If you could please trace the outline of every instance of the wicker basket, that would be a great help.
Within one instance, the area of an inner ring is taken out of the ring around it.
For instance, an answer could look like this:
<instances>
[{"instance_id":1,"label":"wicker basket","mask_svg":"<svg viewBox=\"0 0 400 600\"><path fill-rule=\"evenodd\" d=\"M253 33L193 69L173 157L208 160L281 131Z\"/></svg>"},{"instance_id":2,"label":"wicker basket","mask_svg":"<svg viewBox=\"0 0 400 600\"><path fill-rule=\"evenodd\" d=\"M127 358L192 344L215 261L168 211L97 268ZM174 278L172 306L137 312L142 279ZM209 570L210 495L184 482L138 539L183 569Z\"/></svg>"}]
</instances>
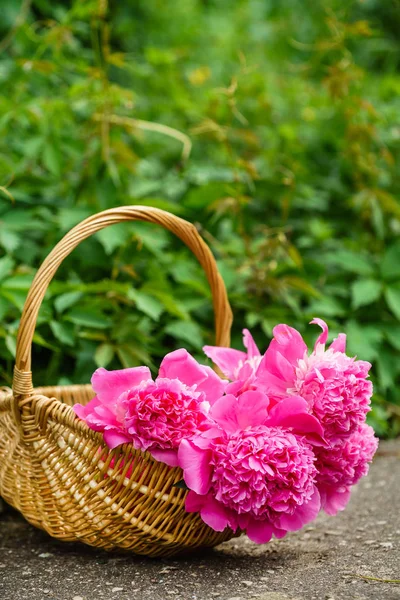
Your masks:
<instances>
[{"instance_id":1,"label":"wicker basket","mask_svg":"<svg viewBox=\"0 0 400 600\"><path fill-rule=\"evenodd\" d=\"M129 206L104 211L85 220L74 228L60 241L41 266L32 284L23 311L18 336L13 388L0 388L0 494L9 503L21 512L30 523L65 541L82 541L90 545L110 549L117 548L128 549L138 554L153 556L167 556L201 547L212 547L234 536L232 531L216 532L204 524L198 515L186 513L184 507L185 491L172 486L183 478L180 468L171 468L127 444L110 451L104 443L102 435L89 429L86 424L78 419L71 407L76 403L87 403L94 395L90 385L78 385L32 388L31 347L38 313L48 285L64 258L83 240L106 226L130 220L140 220L159 224L179 237L195 255L205 271L212 293L216 327L216 345L229 346L232 316L224 285L211 252L193 225L165 211L141 206Z\"/></svg>"}]
</instances>

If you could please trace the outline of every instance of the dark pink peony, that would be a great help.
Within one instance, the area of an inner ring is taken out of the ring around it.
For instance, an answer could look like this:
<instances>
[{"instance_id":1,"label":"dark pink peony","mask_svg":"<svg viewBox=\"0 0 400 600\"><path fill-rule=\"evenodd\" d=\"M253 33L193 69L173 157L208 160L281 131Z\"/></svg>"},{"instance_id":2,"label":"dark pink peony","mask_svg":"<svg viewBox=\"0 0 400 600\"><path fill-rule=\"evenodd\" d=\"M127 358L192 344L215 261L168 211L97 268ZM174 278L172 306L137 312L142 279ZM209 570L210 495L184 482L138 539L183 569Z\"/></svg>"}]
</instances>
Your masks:
<instances>
[{"instance_id":1,"label":"dark pink peony","mask_svg":"<svg viewBox=\"0 0 400 600\"><path fill-rule=\"evenodd\" d=\"M344 509L350 497L350 488L368 473L369 465L378 447L378 440L375 436L373 429L369 426L365 424L359 426L352 434L338 441L333 445L327 448L317 448L315 451L317 459L316 466L318 470L317 485L321 495L322 507L328 514L334 515L339 511Z\"/></svg>"},{"instance_id":2,"label":"dark pink peony","mask_svg":"<svg viewBox=\"0 0 400 600\"><path fill-rule=\"evenodd\" d=\"M279 325L274 330L274 337L258 368L255 378L255 386L262 389L272 397L279 400L290 394L299 395L307 401L310 410L320 421L323 426L326 439L333 441L354 431L356 427L365 421L366 415L370 408L370 401L372 393L372 383L367 379L371 364L345 355L346 336L341 333L326 351L325 346L328 335L328 328L325 322L316 318L311 322L319 324L323 330L316 342L313 352L308 357L306 345L298 331L285 325Z\"/></svg>"},{"instance_id":3,"label":"dark pink peony","mask_svg":"<svg viewBox=\"0 0 400 600\"><path fill-rule=\"evenodd\" d=\"M307 413L307 404L303 399L294 397L284 400L268 411L268 397L258 391L247 391L237 397L228 394L216 402L210 410L210 418L215 421L216 427L190 440L182 440L178 455L179 464L184 472L184 479L190 490L185 506L189 512L199 511L203 520L215 530L222 531L226 527L246 529L248 536L257 543L268 542L272 536L282 537L290 530L297 530L315 518L320 508L319 494L315 484L317 472L314 463L315 459L311 445L305 440L304 433L312 433L321 442L322 429L315 418Z\"/></svg>"},{"instance_id":4,"label":"dark pink peony","mask_svg":"<svg viewBox=\"0 0 400 600\"><path fill-rule=\"evenodd\" d=\"M211 368L199 364L186 350L181 349L167 355L162 361L159 372L159 376L154 383L149 370L146 366L115 371L108 371L103 368L97 369L92 378L92 386L97 396L84 406L78 404L74 406L75 413L94 430L103 432L104 438L108 446L112 448L124 443L131 442L139 449L146 449L157 459L173 466L177 466L177 450L181 439L191 437L205 428L209 408L224 392L226 384Z\"/></svg>"},{"instance_id":5,"label":"dark pink peony","mask_svg":"<svg viewBox=\"0 0 400 600\"><path fill-rule=\"evenodd\" d=\"M208 409L204 393L196 391L196 385L189 387L177 379L170 379L158 377L155 382L148 380L141 385L123 394L118 401L119 405L123 408L125 428L136 448L152 451L153 456L157 457L157 449L164 451L169 450L176 451L183 438L190 438L210 427L210 422L207 416Z\"/></svg>"}]
</instances>

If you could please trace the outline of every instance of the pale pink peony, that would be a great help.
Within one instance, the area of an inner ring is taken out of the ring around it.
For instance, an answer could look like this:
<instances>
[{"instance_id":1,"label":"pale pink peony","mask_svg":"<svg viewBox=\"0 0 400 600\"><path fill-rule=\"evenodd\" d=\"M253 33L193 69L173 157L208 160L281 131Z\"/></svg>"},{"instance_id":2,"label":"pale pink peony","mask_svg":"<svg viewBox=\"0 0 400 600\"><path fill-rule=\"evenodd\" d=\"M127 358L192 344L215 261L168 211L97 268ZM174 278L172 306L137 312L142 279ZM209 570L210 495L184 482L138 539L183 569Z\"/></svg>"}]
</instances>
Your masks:
<instances>
[{"instance_id":1,"label":"pale pink peony","mask_svg":"<svg viewBox=\"0 0 400 600\"><path fill-rule=\"evenodd\" d=\"M254 379L255 374L262 358L259 350L250 332L246 328L243 331L243 344L246 348L246 352L224 347L204 346L203 351L209 357L225 376L231 381L226 390L227 393L238 394L248 390L254 389L252 384Z\"/></svg>"},{"instance_id":2,"label":"pale pink peony","mask_svg":"<svg viewBox=\"0 0 400 600\"><path fill-rule=\"evenodd\" d=\"M216 427L200 435L181 442L178 455L179 464L183 470L185 481L190 490L186 502L186 509L190 512L199 512L204 522L217 531L222 531L228 526L232 529L246 529L248 537L258 543L268 542L272 536L283 537L287 531L298 529L315 518L320 508L320 498L315 483L317 473L314 463L315 459L311 445L307 442L304 433L314 434L316 441L321 442L322 429L316 418L307 413L307 404L302 398L296 397L287 398L269 410L269 398L259 391L246 391L238 397L228 394L216 402L211 408L209 417L215 421Z\"/></svg>"},{"instance_id":3,"label":"pale pink peony","mask_svg":"<svg viewBox=\"0 0 400 600\"><path fill-rule=\"evenodd\" d=\"M92 429L103 432L106 443L111 448L127 442L133 443L137 449L147 449L155 458L172 466L177 466L177 450L181 439L203 430L207 419L206 415L210 405L223 394L226 383L209 367L201 365L183 348L167 355L162 361L159 372L159 376L154 383L148 368L142 367L111 371L101 368L96 371L92 378L92 386L97 396L86 405L75 405L74 410Z\"/></svg>"},{"instance_id":4,"label":"pale pink peony","mask_svg":"<svg viewBox=\"0 0 400 600\"><path fill-rule=\"evenodd\" d=\"M328 335L328 328L325 322L315 318L311 323L318 323L323 331L317 340L311 355L307 356L307 348L299 332L285 325L280 325L274 328L274 337L258 368L255 378L256 387L263 390L272 397L279 400L289 394L299 395L307 401L310 410L320 421L324 428L324 437L332 441L355 430L357 426L364 422L367 413L370 409L370 400L372 393L372 383L367 379L370 363L349 357L345 354L346 338L342 333L326 351L325 346Z\"/></svg>"},{"instance_id":5,"label":"pale pink peony","mask_svg":"<svg viewBox=\"0 0 400 600\"><path fill-rule=\"evenodd\" d=\"M364 424L359 426L351 435L340 440L328 448L315 448L317 459L316 466L318 471L317 484L321 497L322 507L329 515L334 515L339 511L344 509L350 497L350 488L360 480L363 476L367 475L370 463L378 447L378 441L371 426Z\"/></svg>"}]
</instances>

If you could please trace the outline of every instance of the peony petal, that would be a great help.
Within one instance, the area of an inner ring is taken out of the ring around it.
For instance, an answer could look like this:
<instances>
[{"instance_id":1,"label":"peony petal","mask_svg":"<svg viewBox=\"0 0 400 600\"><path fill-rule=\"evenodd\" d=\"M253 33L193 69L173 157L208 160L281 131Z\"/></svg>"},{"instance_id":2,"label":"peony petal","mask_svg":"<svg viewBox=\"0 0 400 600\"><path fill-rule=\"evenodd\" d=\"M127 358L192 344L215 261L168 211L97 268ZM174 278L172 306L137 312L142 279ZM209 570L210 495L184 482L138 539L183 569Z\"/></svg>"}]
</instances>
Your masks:
<instances>
[{"instance_id":1,"label":"peony petal","mask_svg":"<svg viewBox=\"0 0 400 600\"><path fill-rule=\"evenodd\" d=\"M235 379L235 371L247 358L247 353L233 349L221 347L205 346L203 348L204 353L208 356L227 378L231 380Z\"/></svg>"},{"instance_id":2,"label":"peony petal","mask_svg":"<svg viewBox=\"0 0 400 600\"><path fill-rule=\"evenodd\" d=\"M121 428L121 423L117 419L115 413L106 406L102 404L97 405L99 406L94 407L93 413L87 417L88 421L92 415L94 421L98 421L96 422L101 423L105 426L116 428L116 429Z\"/></svg>"},{"instance_id":3,"label":"peony petal","mask_svg":"<svg viewBox=\"0 0 400 600\"><path fill-rule=\"evenodd\" d=\"M200 512L206 501L206 496L202 496L195 493L194 491L190 490L186 496L185 505L185 510L188 512Z\"/></svg>"},{"instance_id":4,"label":"peony petal","mask_svg":"<svg viewBox=\"0 0 400 600\"><path fill-rule=\"evenodd\" d=\"M86 423L92 430L102 432L107 428L118 428L120 424L116 421L115 416L111 411L109 411L102 405L97 397L94 397L88 404L84 405L77 404L72 407L77 416L86 422Z\"/></svg>"},{"instance_id":5,"label":"peony petal","mask_svg":"<svg viewBox=\"0 0 400 600\"><path fill-rule=\"evenodd\" d=\"M281 398L287 396L288 383L279 377L274 375L269 371L263 358L258 368L253 384L258 389L266 393L272 398Z\"/></svg>"},{"instance_id":6,"label":"peony petal","mask_svg":"<svg viewBox=\"0 0 400 600\"><path fill-rule=\"evenodd\" d=\"M178 463L184 472L184 479L187 486L198 494L203 495L207 493L209 489L211 480L211 469L210 462L211 452L207 449L201 449L192 442L184 439L181 443L178 452Z\"/></svg>"},{"instance_id":7,"label":"peony petal","mask_svg":"<svg viewBox=\"0 0 400 600\"><path fill-rule=\"evenodd\" d=\"M241 393L243 389L247 384L248 382L244 380L239 380L228 384L225 390L225 394L233 395L237 397Z\"/></svg>"},{"instance_id":8,"label":"peony petal","mask_svg":"<svg viewBox=\"0 0 400 600\"><path fill-rule=\"evenodd\" d=\"M279 351L292 365L297 366L297 361L303 358L307 351L307 347L300 333L295 329L286 325L282 324L276 326L273 330L274 338L270 345L276 351L279 347ZM271 345L275 342L274 346Z\"/></svg>"},{"instance_id":9,"label":"peony petal","mask_svg":"<svg viewBox=\"0 0 400 600\"><path fill-rule=\"evenodd\" d=\"M314 346L314 352L319 344L320 344L325 346L328 336L328 327L324 320L318 318L314 318L310 323L311 324L315 324L319 325L322 329L322 333L320 335L317 339Z\"/></svg>"},{"instance_id":10,"label":"peony petal","mask_svg":"<svg viewBox=\"0 0 400 600\"><path fill-rule=\"evenodd\" d=\"M245 361L243 365L237 369L235 377L235 380L243 381L246 384L251 383L251 379L252 379L255 372L255 368L254 367L249 361Z\"/></svg>"},{"instance_id":11,"label":"peony petal","mask_svg":"<svg viewBox=\"0 0 400 600\"><path fill-rule=\"evenodd\" d=\"M244 329L243 332L243 341L244 345L247 350L247 358L252 358L258 356L262 355L261 354L257 346L254 341L253 337L248 329Z\"/></svg>"},{"instance_id":12,"label":"peony petal","mask_svg":"<svg viewBox=\"0 0 400 600\"><path fill-rule=\"evenodd\" d=\"M267 395L259 391L250 390L241 394L238 398L231 394L227 394L219 399L212 407L209 414L212 419L227 433L233 433L239 430L242 430L250 426L255 426L264 424L268 416L268 410L269 400Z\"/></svg>"},{"instance_id":13,"label":"peony petal","mask_svg":"<svg viewBox=\"0 0 400 600\"><path fill-rule=\"evenodd\" d=\"M274 530L273 534L277 539L281 539L287 535L287 531L282 529L278 529L278 528L274 526Z\"/></svg>"},{"instance_id":14,"label":"peony petal","mask_svg":"<svg viewBox=\"0 0 400 600\"><path fill-rule=\"evenodd\" d=\"M317 418L309 414L307 402L299 396L287 397L278 403L270 409L268 418L265 424L271 426L290 427L295 433L306 434L313 434L309 441L313 441L317 445L326 445L323 435L323 429Z\"/></svg>"},{"instance_id":15,"label":"peony petal","mask_svg":"<svg viewBox=\"0 0 400 600\"><path fill-rule=\"evenodd\" d=\"M298 331L286 325L279 325L274 328L274 337L264 355L256 372L256 385L271 396L282 397L286 395L286 390L294 385L296 374L295 370L300 359L304 358L307 351L307 347L303 339Z\"/></svg>"},{"instance_id":16,"label":"peony petal","mask_svg":"<svg viewBox=\"0 0 400 600\"><path fill-rule=\"evenodd\" d=\"M241 429L254 426L263 425L266 421L268 417L268 413L269 399L267 395L259 391L250 390L241 394L237 400L237 420Z\"/></svg>"},{"instance_id":17,"label":"peony petal","mask_svg":"<svg viewBox=\"0 0 400 600\"><path fill-rule=\"evenodd\" d=\"M275 356L275 372L280 378L286 382L292 382L295 377L295 367L284 355L279 352L277 352Z\"/></svg>"},{"instance_id":18,"label":"peony petal","mask_svg":"<svg viewBox=\"0 0 400 600\"><path fill-rule=\"evenodd\" d=\"M246 532L249 539L258 544L266 543L270 541L273 533L273 527L270 522L266 521L259 521L254 519L250 519L247 528Z\"/></svg>"},{"instance_id":19,"label":"peony petal","mask_svg":"<svg viewBox=\"0 0 400 600\"><path fill-rule=\"evenodd\" d=\"M131 442L132 438L122 432L118 432L114 430L106 430L103 434L104 440L109 448L113 449L122 444Z\"/></svg>"},{"instance_id":20,"label":"peony petal","mask_svg":"<svg viewBox=\"0 0 400 600\"><path fill-rule=\"evenodd\" d=\"M316 518L321 507L321 499L317 488L315 487L314 493L309 501L297 507L292 515L286 514L282 514L279 520L279 528L289 531L296 531L302 528L302 527Z\"/></svg>"},{"instance_id":21,"label":"peony petal","mask_svg":"<svg viewBox=\"0 0 400 600\"><path fill-rule=\"evenodd\" d=\"M241 429L241 426L238 419L238 402L236 397L231 394L228 394L218 399L211 408L209 415L222 429L228 433L233 433Z\"/></svg>"},{"instance_id":22,"label":"peony petal","mask_svg":"<svg viewBox=\"0 0 400 600\"><path fill-rule=\"evenodd\" d=\"M169 449L164 450L162 449L151 449L149 451L153 458L160 462L164 463L171 467L178 467L178 454L177 450Z\"/></svg>"},{"instance_id":23,"label":"peony petal","mask_svg":"<svg viewBox=\"0 0 400 600\"><path fill-rule=\"evenodd\" d=\"M221 437L221 433L223 435L219 427L211 427L203 431L200 435L194 436L191 439L195 446L203 450L208 450L210 449L215 438Z\"/></svg>"},{"instance_id":24,"label":"peony petal","mask_svg":"<svg viewBox=\"0 0 400 600\"><path fill-rule=\"evenodd\" d=\"M286 398L277 403L269 412L268 424L271 425L284 426L287 420L292 417L296 418L297 415L302 414L308 414L308 404L301 396L286 396Z\"/></svg>"},{"instance_id":25,"label":"peony petal","mask_svg":"<svg viewBox=\"0 0 400 600\"><path fill-rule=\"evenodd\" d=\"M250 517L248 513L238 513L237 516L237 522L240 529L244 531L247 527L250 519Z\"/></svg>"},{"instance_id":26,"label":"peony petal","mask_svg":"<svg viewBox=\"0 0 400 600\"><path fill-rule=\"evenodd\" d=\"M205 502L203 506L200 511L201 518L207 525L216 531L223 531L228 526L229 522L229 518L226 510L224 506L214 498L210 495L207 495Z\"/></svg>"},{"instance_id":27,"label":"peony petal","mask_svg":"<svg viewBox=\"0 0 400 600\"><path fill-rule=\"evenodd\" d=\"M177 379L189 387L196 385L199 392L203 392L206 398L211 404L223 394L227 383L218 376L210 367L202 365L195 360L185 349L179 349L166 355L161 363L159 371L159 378Z\"/></svg>"},{"instance_id":28,"label":"peony petal","mask_svg":"<svg viewBox=\"0 0 400 600\"><path fill-rule=\"evenodd\" d=\"M329 348L330 349L336 352L346 353L346 334L342 333L340 333L337 338L335 338Z\"/></svg>"},{"instance_id":29,"label":"peony petal","mask_svg":"<svg viewBox=\"0 0 400 600\"><path fill-rule=\"evenodd\" d=\"M321 493L322 507L325 513L329 515L334 516L340 511L344 510L346 506L350 499L351 492L350 487L342 488L339 490L333 487L323 486L320 490Z\"/></svg>"},{"instance_id":30,"label":"peony petal","mask_svg":"<svg viewBox=\"0 0 400 600\"><path fill-rule=\"evenodd\" d=\"M93 413L96 408L100 405L100 402L96 395L92 400L89 401L86 405L78 404L73 405L73 409L77 416L83 420L86 420L87 416L92 413Z\"/></svg>"},{"instance_id":31,"label":"peony petal","mask_svg":"<svg viewBox=\"0 0 400 600\"><path fill-rule=\"evenodd\" d=\"M138 386L143 381L151 380L151 375L150 370L146 367L135 367L119 370L109 371L104 368L100 368L95 371L91 380L92 386L97 395L102 403L109 404L113 404L123 392Z\"/></svg>"}]
</instances>

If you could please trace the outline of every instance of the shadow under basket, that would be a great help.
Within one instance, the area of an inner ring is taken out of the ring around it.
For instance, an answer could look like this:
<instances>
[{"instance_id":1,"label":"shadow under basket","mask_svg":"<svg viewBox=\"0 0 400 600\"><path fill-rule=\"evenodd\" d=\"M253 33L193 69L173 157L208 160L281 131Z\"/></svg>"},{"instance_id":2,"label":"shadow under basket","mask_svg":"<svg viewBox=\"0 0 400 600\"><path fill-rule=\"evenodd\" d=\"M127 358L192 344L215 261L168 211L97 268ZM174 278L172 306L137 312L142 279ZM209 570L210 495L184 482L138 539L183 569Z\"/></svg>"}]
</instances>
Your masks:
<instances>
[{"instance_id":1,"label":"shadow under basket","mask_svg":"<svg viewBox=\"0 0 400 600\"><path fill-rule=\"evenodd\" d=\"M180 237L194 253L204 269L211 288L215 315L217 345L228 346L232 316L225 289L211 252L193 225L164 211L148 207L133 206L111 209L90 217L74 228L60 241L41 266L33 282L24 307L18 336L13 388L0 388L0 494L7 502L20 511L29 522L61 540L78 541L109 550L119 548L150 556L170 556L203 547L213 547L235 536L231 529L217 533L202 521L199 514L185 512L186 490L175 486L183 477L180 467L172 468L152 458L149 453L140 451L127 443L111 451L106 445L101 433L93 431L75 415L72 406L77 403L86 404L94 395L91 385L76 385L33 388L31 368L31 348L38 312L48 285L61 262L81 241L107 225L129 220L142 220L160 224Z\"/></svg>"}]
</instances>

